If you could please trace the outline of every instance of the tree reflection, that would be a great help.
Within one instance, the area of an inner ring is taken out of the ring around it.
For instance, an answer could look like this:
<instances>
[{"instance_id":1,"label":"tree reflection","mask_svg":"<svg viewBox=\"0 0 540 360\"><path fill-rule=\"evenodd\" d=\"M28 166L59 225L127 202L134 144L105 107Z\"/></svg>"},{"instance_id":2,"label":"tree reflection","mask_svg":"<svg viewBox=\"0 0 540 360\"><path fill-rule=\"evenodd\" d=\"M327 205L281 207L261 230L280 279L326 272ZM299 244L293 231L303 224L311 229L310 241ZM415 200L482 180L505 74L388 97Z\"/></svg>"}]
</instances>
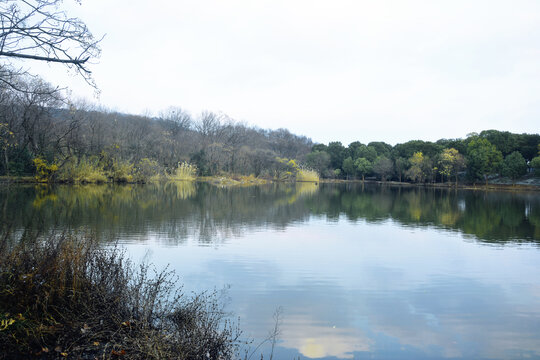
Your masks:
<instances>
[{"instance_id":1,"label":"tree reflection","mask_svg":"<svg viewBox=\"0 0 540 360\"><path fill-rule=\"evenodd\" d=\"M306 183L294 184L273 184L261 186L220 188L204 183L182 182L170 182L142 185L42 186L21 186L5 187L0 190L2 224L11 224L18 228L42 226L48 228L91 229L106 238L118 234L143 238L150 233L158 234L168 241L183 241L189 237L205 243L214 243L231 236L239 236L248 228L283 228L294 222L305 222L312 216L323 216L330 221L338 221L344 215L348 220L376 223L391 219L405 226L422 227L429 226L456 231L472 235L484 242L502 243L507 242L538 242L540 238L540 197L535 193L478 192L447 189L356 185L352 184L340 185Z\"/></svg>"}]
</instances>

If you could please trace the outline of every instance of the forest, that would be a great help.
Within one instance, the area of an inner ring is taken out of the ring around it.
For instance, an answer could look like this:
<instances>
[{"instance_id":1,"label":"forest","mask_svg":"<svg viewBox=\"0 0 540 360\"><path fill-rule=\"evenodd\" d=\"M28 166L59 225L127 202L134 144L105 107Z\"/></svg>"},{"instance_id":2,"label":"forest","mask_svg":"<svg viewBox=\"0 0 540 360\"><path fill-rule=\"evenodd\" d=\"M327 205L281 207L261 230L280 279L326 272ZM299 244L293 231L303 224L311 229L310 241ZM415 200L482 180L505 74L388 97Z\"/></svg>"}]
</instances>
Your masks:
<instances>
[{"instance_id":1,"label":"forest","mask_svg":"<svg viewBox=\"0 0 540 360\"><path fill-rule=\"evenodd\" d=\"M0 176L35 176L36 181L47 182L88 183L109 182L145 182L159 178L193 179L197 176L246 175L277 181L332 179L358 179L406 181L415 183L488 181L492 176L502 176L514 181L530 173L540 175L539 134L516 134L505 131L489 130L469 134L465 139L441 139L435 142L414 140L394 145L379 141L366 144L356 141L346 146L337 140L326 145L314 143L307 137L293 134L286 129L269 130L257 128L235 120L222 113L206 112L194 116L180 107L169 107L156 116L131 115L110 111L85 102L73 102L60 90L37 77L27 77L18 82L17 89L6 85L0 88Z\"/></svg>"},{"instance_id":2,"label":"forest","mask_svg":"<svg viewBox=\"0 0 540 360\"><path fill-rule=\"evenodd\" d=\"M153 176L161 174L172 174L183 169L196 170L196 175L208 176L225 172L232 174L252 174L256 176L270 177L279 176L289 165L289 159L304 160L313 145L310 139L292 134L287 129L269 130L259 129L234 120L223 114L204 112L195 118L177 106L166 109L156 117L131 115L108 111L83 103L76 104L61 96L61 92L39 79L29 79L21 85L28 91L15 91L8 87L2 89L0 101L0 136L2 161L0 167L0 174L14 176L37 175L40 180L74 182L79 180L89 182L117 181L122 182L145 182Z\"/></svg>"},{"instance_id":3,"label":"forest","mask_svg":"<svg viewBox=\"0 0 540 360\"><path fill-rule=\"evenodd\" d=\"M166 108L157 115L131 115L108 110L94 104L73 100L67 90L46 82L39 75L31 74L19 62L43 62L65 66L97 90L90 66L101 54L101 37L94 37L84 22L67 14L62 8L60 0L0 3L0 16L3 26L0 30L0 165L0 177L32 177L32 181L75 183L136 182L142 183L159 179L191 180L201 176L247 176L251 179L286 181L317 181L321 178L330 179L393 181L418 183L487 181L496 176L503 176L513 182L529 173L540 175L539 134L515 134L505 131L489 130L470 134L464 139L442 139L435 142L416 140L394 145L379 140L366 144L356 141L346 146L337 141L319 145L307 137L293 134L286 129L271 130L258 128L235 120L225 114L206 111L194 116L180 107Z\"/></svg>"},{"instance_id":4,"label":"forest","mask_svg":"<svg viewBox=\"0 0 540 360\"><path fill-rule=\"evenodd\" d=\"M486 130L479 133L470 133L463 139L441 139L435 142L419 140L413 140L393 146L384 142L371 142L366 145L356 141L345 147L339 142L331 142L327 145L321 144L314 145L311 152L306 155L305 163L316 170L324 177L350 178L366 177L383 181L390 180L415 182L413 183L462 181L472 183L479 181L487 181L492 177L501 176L513 181L529 174L540 176L540 134L517 134L506 131Z\"/></svg>"}]
</instances>

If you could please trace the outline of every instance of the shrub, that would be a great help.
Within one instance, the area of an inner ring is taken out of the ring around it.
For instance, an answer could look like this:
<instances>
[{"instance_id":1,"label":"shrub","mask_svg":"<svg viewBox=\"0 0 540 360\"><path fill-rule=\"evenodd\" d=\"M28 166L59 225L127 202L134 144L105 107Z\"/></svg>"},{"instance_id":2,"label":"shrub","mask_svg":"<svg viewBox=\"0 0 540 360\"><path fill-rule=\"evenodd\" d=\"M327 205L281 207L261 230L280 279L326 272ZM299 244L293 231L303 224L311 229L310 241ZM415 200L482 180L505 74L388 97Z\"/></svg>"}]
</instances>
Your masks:
<instances>
[{"instance_id":1,"label":"shrub","mask_svg":"<svg viewBox=\"0 0 540 360\"><path fill-rule=\"evenodd\" d=\"M308 169L303 169L301 168L297 170L296 181L301 182L319 182L319 175L316 171Z\"/></svg>"},{"instance_id":2,"label":"shrub","mask_svg":"<svg viewBox=\"0 0 540 360\"><path fill-rule=\"evenodd\" d=\"M298 165L294 159L281 158L277 157L274 172L274 179L278 181L294 181L298 170Z\"/></svg>"},{"instance_id":3,"label":"shrub","mask_svg":"<svg viewBox=\"0 0 540 360\"><path fill-rule=\"evenodd\" d=\"M35 177L36 181L41 182L49 182L54 180L55 175L58 170L58 166L55 164L48 164L47 161L40 157L38 157L33 159L33 163L36 169L36 173Z\"/></svg>"},{"instance_id":4,"label":"shrub","mask_svg":"<svg viewBox=\"0 0 540 360\"><path fill-rule=\"evenodd\" d=\"M111 169L109 172L109 178L114 182L124 183L133 181L133 175L132 175L134 167L133 165L127 161L121 161L123 160L114 159L112 165Z\"/></svg>"},{"instance_id":5,"label":"shrub","mask_svg":"<svg viewBox=\"0 0 540 360\"><path fill-rule=\"evenodd\" d=\"M0 337L1 358L26 358L37 355L42 359L63 357L74 358L116 358L122 355L130 359L174 359L233 358L238 350L240 332L226 317L216 293L204 293L189 299L178 291L175 274L168 271L156 272L148 265L141 265L137 271L120 249L99 247L96 238L61 234L43 238L26 231L24 237L16 239L4 234L0 240Z\"/></svg>"},{"instance_id":6,"label":"shrub","mask_svg":"<svg viewBox=\"0 0 540 360\"><path fill-rule=\"evenodd\" d=\"M107 177L99 163L99 159L94 156L87 158L84 155L79 161L76 157L72 157L65 162L58 172L57 180L65 182L82 183L103 183L107 181Z\"/></svg>"},{"instance_id":7,"label":"shrub","mask_svg":"<svg viewBox=\"0 0 540 360\"><path fill-rule=\"evenodd\" d=\"M137 164L134 170L134 176L133 178L135 182L139 182L144 183L151 181L156 181L160 180L161 176L161 168L157 161L147 158L142 158Z\"/></svg>"}]
</instances>

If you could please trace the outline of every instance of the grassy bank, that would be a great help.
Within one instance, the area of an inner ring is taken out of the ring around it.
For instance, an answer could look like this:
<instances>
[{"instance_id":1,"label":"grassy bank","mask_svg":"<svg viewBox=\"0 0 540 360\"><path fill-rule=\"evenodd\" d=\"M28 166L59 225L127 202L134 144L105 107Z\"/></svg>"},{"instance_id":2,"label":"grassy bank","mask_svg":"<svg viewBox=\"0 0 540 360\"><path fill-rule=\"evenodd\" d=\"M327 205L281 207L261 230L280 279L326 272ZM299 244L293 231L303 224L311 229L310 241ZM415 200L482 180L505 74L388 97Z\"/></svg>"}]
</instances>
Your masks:
<instances>
[{"instance_id":1,"label":"grassy bank","mask_svg":"<svg viewBox=\"0 0 540 360\"><path fill-rule=\"evenodd\" d=\"M471 190L481 190L510 191L540 191L540 185L510 184L490 183L486 184L482 183L473 184L461 183L456 184L452 182L444 183L415 183L405 182L389 181L367 180L364 181L355 179L354 180L334 179L321 179L319 183L325 183L329 184L336 183L359 183L385 185L393 186L435 188L453 188Z\"/></svg>"},{"instance_id":2,"label":"grassy bank","mask_svg":"<svg viewBox=\"0 0 540 360\"><path fill-rule=\"evenodd\" d=\"M156 272L149 264L135 267L119 248L102 248L92 236L52 235L45 237L26 232L18 236L4 234L0 240L0 337L1 359L26 358L115 359L119 358L140 359L229 359L235 357L240 344L239 329L226 318L216 293L206 293L191 297L179 292L175 275L169 271Z\"/></svg>"},{"instance_id":3,"label":"grassy bank","mask_svg":"<svg viewBox=\"0 0 540 360\"><path fill-rule=\"evenodd\" d=\"M20 177L4 176L0 176L0 184L18 183L35 184L51 183L62 184L86 184L115 183L138 184L161 182L175 182L179 181L204 182L219 186L243 186L260 185L275 182L318 182L318 178L306 180L302 177L283 180L271 178L256 177L252 175L226 174L212 176L194 176L188 177L175 175L173 176L156 176L146 179L139 179L135 181L131 179L120 181L109 180L105 181L64 181L60 180L48 182L41 181L31 176Z\"/></svg>"},{"instance_id":4,"label":"grassy bank","mask_svg":"<svg viewBox=\"0 0 540 360\"><path fill-rule=\"evenodd\" d=\"M0 176L0 184L16 183L20 183L33 184L37 183L35 177L31 176Z\"/></svg>"}]
</instances>

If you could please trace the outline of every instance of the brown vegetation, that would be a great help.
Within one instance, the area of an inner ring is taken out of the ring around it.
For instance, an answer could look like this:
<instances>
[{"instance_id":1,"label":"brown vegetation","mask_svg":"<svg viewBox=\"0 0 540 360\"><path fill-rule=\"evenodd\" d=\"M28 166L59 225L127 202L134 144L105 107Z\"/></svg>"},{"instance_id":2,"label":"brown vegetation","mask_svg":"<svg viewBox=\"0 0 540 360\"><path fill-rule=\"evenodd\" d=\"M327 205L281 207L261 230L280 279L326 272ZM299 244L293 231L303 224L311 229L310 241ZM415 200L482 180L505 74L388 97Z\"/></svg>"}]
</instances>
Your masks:
<instances>
[{"instance_id":1,"label":"brown vegetation","mask_svg":"<svg viewBox=\"0 0 540 360\"><path fill-rule=\"evenodd\" d=\"M205 293L189 298L178 290L174 274L168 271L156 272L150 265L141 265L137 270L119 248L98 246L94 238L64 234L42 237L26 231L21 237L3 235L0 246L0 347L3 351L0 357L6 359L36 356L43 359L52 358L114 359L122 357L132 359L174 359L232 358L238 350L240 331L226 318L216 293Z\"/></svg>"}]
</instances>

